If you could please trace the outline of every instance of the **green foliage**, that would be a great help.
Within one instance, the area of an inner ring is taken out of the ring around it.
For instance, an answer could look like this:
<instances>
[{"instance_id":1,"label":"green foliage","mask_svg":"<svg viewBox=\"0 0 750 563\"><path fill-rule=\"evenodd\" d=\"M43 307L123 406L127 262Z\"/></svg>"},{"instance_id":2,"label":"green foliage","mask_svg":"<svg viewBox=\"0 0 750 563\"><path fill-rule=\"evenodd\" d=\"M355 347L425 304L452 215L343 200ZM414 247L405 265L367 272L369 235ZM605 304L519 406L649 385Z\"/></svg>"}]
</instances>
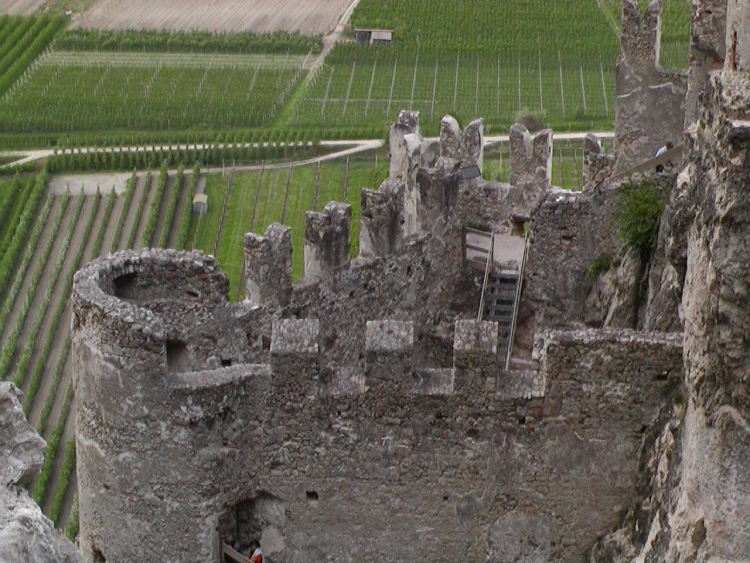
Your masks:
<instances>
[{"instance_id":1,"label":"green foliage","mask_svg":"<svg viewBox=\"0 0 750 563\"><path fill-rule=\"evenodd\" d=\"M136 30L102 30L79 28L66 31L55 41L55 47L60 50L95 51L124 51L190 53L240 53L244 54L263 53L288 53L303 54L320 52L322 48L322 36L309 36L281 31L259 34L247 31L230 33L193 30L188 31Z\"/></svg>"},{"instance_id":2,"label":"green foliage","mask_svg":"<svg viewBox=\"0 0 750 563\"><path fill-rule=\"evenodd\" d=\"M27 69L36 58L50 43L57 32L66 25L67 17L22 17L12 18L7 28L3 28L3 33L8 29L9 33L6 40L0 39L0 94L4 93Z\"/></svg>"},{"instance_id":3,"label":"green foliage","mask_svg":"<svg viewBox=\"0 0 750 563\"><path fill-rule=\"evenodd\" d=\"M660 63L663 68L674 69L687 69L689 53L689 34L691 17L689 0L663 0L662 7L660 42Z\"/></svg>"},{"instance_id":4,"label":"green foliage","mask_svg":"<svg viewBox=\"0 0 750 563\"><path fill-rule=\"evenodd\" d=\"M48 391L37 428L37 432L41 435L46 434L49 419L57 394L62 377L63 371L69 355L71 347L71 337L69 332L68 332L57 364L55 368L51 386Z\"/></svg>"},{"instance_id":5,"label":"green foliage","mask_svg":"<svg viewBox=\"0 0 750 563\"><path fill-rule=\"evenodd\" d=\"M142 245L151 247L152 242L159 217L168 174L167 163L163 162L161 166L157 184L155 189L156 191L144 230L142 238Z\"/></svg>"},{"instance_id":6,"label":"green foliage","mask_svg":"<svg viewBox=\"0 0 750 563\"><path fill-rule=\"evenodd\" d=\"M597 257L592 263L589 268L589 275L594 278L609 271L613 264L613 257L609 252L604 252Z\"/></svg>"},{"instance_id":7,"label":"green foliage","mask_svg":"<svg viewBox=\"0 0 750 563\"><path fill-rule=\"evenodd\" d=\"M153 181L153 176L150 172L144 180L146 189L142 195L139 201L134 223L128 237L126 248L131 249L135 247L135 246L140 224L148 197L148 189L150 188Z\"/></svg>"},{"instance_id":8,"label":"green foliage","mask_svg":"<svg viewBox=\"0 0 750 563\"><path fill-rule=\"evenodd\" d=\"M258 63L254 65L242 63L240 56L225 65L216 64L206 57L196 64L157 63L148 60L134 64L115 61L57 60L53 56L40 64L27 80L17 86L4 101L5 111L0 113L0 130L9 133L29 133L56 132L62 134L79 131L100 131L110 135L112 131L209 129L215 131L230 128L268 125L301 75L304 57L298 57L293 64Z\"/></svg>"},{"instance_id":9,"label":"green foliage","mask_svg":"<svg viewBox=\"0 0 750 563\"><path fill-rule=\"evenodd\" d=\"M118 222L109 252L114 252L118 250L120 240L125 223L136 188L137 177L134 171L132 175L127 181L125 191L122 211L120 214Z\"/></svg>"},{"instance_id":10,"label":"green foliage","mask_svg":"<svg viewBox=\"0 0 750 563\"><path fill-rule=\"evenodd\" d=\"M75 439L72 439L67 442L65 449L62 466L59 474L59 478L51 506L47 515L57 527L60 522L60 517L71 476L75 468L75 458L76 452Z\"/></svg>"},{"instance_id":11,"label":"green foliage","mask_svg":"<svg viewBox=\"0 0 750 563\"><path fill-rule=\"evenodd\" d=\"M235 173L226 208L226 214L217 247L216 255L230 280L230 295L235 298L242 293L241 277L243 262L241 239L246 231L262 234L271 222L280 222L283 214L283 223L292 228L293 260L293 277L300 278L303 273L304 222L306 210L320 210L330 201L348 201L352 206L352 254L357 254L359 231L359 202L361 188L375 189L387 177L387 166L374 166L371 156L360 159L350 158L348 186L345 185L346 165L343 160L321 163L319 177L315 165L293 167L287 194L288 169ZM222 213L222 204L229 188L229 178L210 173L207 177L205 192L209 199L208 213L198 222L194 222L195 248L208 253L213 253Z\"/></svg>"},{"instance_id":12,"label":"green foliage","mask_svg":"<svg viewBox=\"0 0 750 563\"><path fill-rule=\"evenodd\" d=\"M166 248L172 224L176 210L177 203L184 176L184 166L181 164L178 169L169 196L169 200L167 204L166 215L164 223L159 240L158 247L162 248Z\"/></svg>"},{"instance_id":13,"label":"green foliage","mask_svg":"<svg viewBox=\"0 0 750 563\"><path fill-rule=\"evenodd\" d=\"M65 527L65 535L69 540L73 541L78 533L79 529L79 505L77 493L74 498L73 505Z\"/></svg>"},{"instance_id":14,"label":"green foliage","mask_svg":"<svg viewBox=\"0 0 750 563\"><path fill-rule=\"evenodd\" d=\"M39 260L23 297L23 304L17 315L15 325L9 335L4 348L0 356L0 376L6 374L11 362L19 336L30 311L40 282L50 256L55 240L55 236L50 236L41 252ZM30 264L45 225L49 211L48 210L41 215L42 220L38 221L30 238L25 255L16 274L16 277L0 313L0 327L5 325L17 300L21 298L19 293L26 272ZM53 220L52 234L56 233L59 229L68 203L68 196L66 196ZM48 203L51 207L53 197L48 197Z\"/></svg>"},{"instance_id":15,"label":"green foliage","mask_svg":"<svg viewBox=\"0 0 750 563\"><path fill-rule=\"evenodd\" d=\"M2 253L2 259L0 259L0 288L5 288L10 278L14 271L18 254L31 228L33 228L33 222L40 204L46 192L48 175L45 170L35 179L22 213L16 223L16 227L7 245L0 246Z\"/></svg>"},{"instance_id":16,"label":"green foliage","mask_svg":"<svg viewBox=\"0 0 750 563\"><path fill-rule=\"evenodd\" d=\"M626 187L620 194L621 209L614 216L615 224L622 243L640 252L643 258L648 258L656 246L660 219L667 200L656 187L644 183L644 185Z\"/></svg>"},{"instance_id":17,"label":"green foliage","mask_svg":"<svg viewBox=\"0 0 750 563\"><path fill-rule=\"evenodd\" d=\"M56 454L58 448L63 434L73 397L73 387L71 382L68 386L60 415L57 424L55 428L47 440L47 451L43 465L38 477L32 489L32 497L38 505L43 502L47 487L52 476Z\"/></svg>"},{"instance_id":18,"label":"green foliage","mask_svg":"<svg viewBox=\"0 0 750 563\"><path fill-rule=\"evenodd\" d=\"M193 168L189 186L181 213L179 230L175 247L180 250L188 250L187 245L192 219L192 202L194 198L198 181L200 174L200 165L196 163Z\"/></svg>"},{"instance_id":19,"label":"green foliage","mask_svg":"<svg viewBox=\"0 0 750 563\"><path fill-rule=\"evenodd\" d=\"M18 361L14 368L13 381L16 386L21 387L26 380L27 370L33 358L33 352L44 323L46 312L50 307L54 296L57 283L63 273L67 256L85 201L85 197L79 197L74 216L69 226L67 235L62 247L39 306L39 311L45 312L35 317L23 347ZM65 295L69 294L73 273L80 263L85 245L81 245L73 263L73 271L69 272L67 288L62 292ZM83 240L88 240L96 217L96 212L90 214L86 224ZM64 310L64 302L58 306L53 323L53 327L57 324Z\"/></svg>"},{"instance_id":20,"label":"green foliage","mask_svg":"<svg viewBox=\"0 0 750 563\"><path fill-rule=\"evenodd\" d=\"M543 43L542 47L553 51L580 51L583 58L602 56L613 61L618 55L619 39L612 30L604 14L587 0L558 0L544 4L544 9L540 9L539 3L526 0L473 0L469 3L462 0L441 0L438 8L433 0L362 0L354 11L351 18L353 28L394 29L394 47L413 51L430 52L437 49L473 53L520 52L536 56L538 42Z\"/></svg>"}]
</instances>

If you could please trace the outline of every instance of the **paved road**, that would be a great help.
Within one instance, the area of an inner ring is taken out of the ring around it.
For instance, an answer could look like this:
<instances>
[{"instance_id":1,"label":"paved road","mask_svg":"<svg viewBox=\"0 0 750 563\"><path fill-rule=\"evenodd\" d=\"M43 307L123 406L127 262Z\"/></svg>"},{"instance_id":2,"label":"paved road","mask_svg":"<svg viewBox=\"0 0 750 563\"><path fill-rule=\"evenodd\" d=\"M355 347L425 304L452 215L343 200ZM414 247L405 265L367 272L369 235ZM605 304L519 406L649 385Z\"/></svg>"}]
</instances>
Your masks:
<instances>
[{"instance_id":1,"label":"paved road","mask_svg":"<svg viewBox=\"0 0 750 563\"><path fill-rule=\"evenodd\" d=\"M50 149L27 151L10 151L0 152L0 157L13 156L21 157L17 161L4 165L0 168L12 168L30 162L45 158L54 154L85 153L104 153L124 151L133 152L138 152L159 150L202 149L211 147L211 145L199 144L183 144L181 145L161 145L118 147L87 147L55 151ZM381 139L371 139L367 140L348 140L322 141L318 144L322 147L342 148L329 154L293 162L292 166L301 166L335 159L362 152L376 149L382 147L385 142ZM557 140L583 140L587 133L566 133L553 136ZM485 146L500 143L506 143L509 139L508 135L485 137ZM260 143L226 144L215 145L219 148L237 148L260 147ZM288 163L264 165L264 169L273 169L288 168ZM610 139L614 137L614 132L595 132L599 138ZM260 170L260 165L237 166L235 170ZM223 167L212 167L201 171L221 171ZM425 140L434 140L437 138L428 138ZM283 147L284 142L277 145ZM269 142L262 145L269 146ZM189 169L184 172L189 173Z\"/></svg>"}]
</instances>

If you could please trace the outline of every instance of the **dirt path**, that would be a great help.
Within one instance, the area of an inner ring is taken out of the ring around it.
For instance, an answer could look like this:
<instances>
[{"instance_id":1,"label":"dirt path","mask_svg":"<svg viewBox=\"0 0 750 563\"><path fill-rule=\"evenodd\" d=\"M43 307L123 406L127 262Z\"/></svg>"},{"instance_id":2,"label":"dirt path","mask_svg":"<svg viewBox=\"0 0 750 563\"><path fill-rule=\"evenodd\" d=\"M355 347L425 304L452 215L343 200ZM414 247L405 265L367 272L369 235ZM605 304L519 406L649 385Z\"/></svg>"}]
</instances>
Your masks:
<instances>
[{"instance_id":1,"label":"dirt path","mask_svg":"<svg viewBox=\"0 0 750 563\"><path fill-rule=\"evenodd\" d=\"M190 180L187 176L183 176L182 183L177 189L179 189L179 194L176 203L176 207L172 223L173 224L167 227L170 229L167 241L167 248L174 248L179 232L182 211L185 204L185 200L188 196Z\"/></svg>"},{"instance_id":2,"label":"dirt path","mask_svg":"<svg viewBox=\"0 0 750 563\"><path fill-rule=\"evenodd\" d=\"M65 310L57 326L50 326L43 333L35 346L33 359L30 367L32 371L39 360L38 356L43 348L50 331L55 331L52 349L46 363L42 379L30 411L30 420L38 421L45 402L53 383L54 373L62 352L66 338L70 330L70 312L69 295L63 292L66 282L74 273L73 268L77 269L71 260L72 269L68 271L66 278L61 275L56 293L51 305L49 314L54 314L61 300L66 302ZM106 207L106 198L101 198L96 211L97 216L88 240L83 240L83 232L87 221L85 213L94 211L93 206L96 202L97 197L91 196L82 213L83 219L79 221L79 229L84 229L77 231L69 253L74 259L80 248L80 244L76 244L76 240L80 237L80 243L85 245L82 264L86 263L92 259L91 255L96 241L96 234L102 228L106 228L103 224Z\"/></svg>"},{"instance_id":3,"label":"dirt path","mask_svg":"<svg viewBox=\"0 0 750 563\"><path fill-rule=\"evenodd\" d=\"M348 7L331 33L327 35L323 38L323 49L311 65L304 83L305 87L309 84L322 66L326 57L341 38L352 13L361 0L352 0Z\"/></svg>"},{"instance_id":4,"label":"dirt path","mask_svg":"<svg viewBox=\"0 0 750 563\"><path fill-rule=\"evenodd\" d=\"M54 493L57 488L64 459L66 447L69 440L74 438L75 422L75 410L72 404L65 422L65 430L59 444L55 457L52 474L53 476L48 485L43 504L44 509L48 511L54 498ZM82 257L81 264L85 264L95 257L93 252L96 241L95 233L98 233L100 229L107 228L103 223L106 206L106 198L101 198L97 213L97 217L88 240L83 242L85 249ZM58 350L57 357L70 330L70 304L68 303L63 319L60 324L55 346ZM57 395L64 397L72 379L72 366L69 358L64 369ZM63 513L69 512L72 501L72 495L66 495L66 503L63 507ZM47 365L45 373L49 375L50 384L56 363ZM75 492L75 481L71 480L68 484L68 493L72 486ZM53 420L59 420L60 412L55 413L53 408ZM65 522L62 518L59 522ZM67 295L62 297L68 299Z\"/></svg>"},{"instance_id":5,"label":"dirt path","mask_svg":"<svg viewBox=\"0 0 750 563\"><path fill-rule=\"evenodd\" d=\"M101 220L102 209L103 205L96 207L98 197L88 197L85 202L68 251L64 258L63 266L53 292L49 307L43 313L42 329L34 345L31 362L28 367L22 388L26 393L30 380L28 374L32 373L39 359L42 349L53 332L57 330L58 326L51 326L54 314L62 301L68 302L69 296L66 292L66 281L73 276L76 266L75 259L81 246L90 244L93 239L86 240L84 236L87 219L92 212L98 215L97 220ZM67 330L69 323L61 319L60 326ZM38 403L40 399L40 395L38 391L33 402ZM57 339L56 346L62 346L64 339ZM24 343L29 335L24 335ZM48 370L44 375L49 376Z\"/></svg>"},{"instance_id":6,"label":"dirt path","mask_svg":"<svg viewBox=\"0 0 750 563\"><path fill-rule=\"evenodd\" d=\"M133 248L138 249L148 245L148 242L144 241L143 238L144 233L150 212L155 200L156 194L156 186L158 182L159 176L158 172L153 172L151 176L151 180L149 184L146 188L146 194L145 192L146 201L138 227L137 234Z\"/></svg>"},{"instance_id":7,"label":"dirt path","mask_svg":"<svg viewBox=\"0 0 750 563\"><path fill-rule=\"evenodd\" d=\"M123 212L125 198L123 195L119 195L116 200L103 242L100 254L105 255L109 253L112 246L113 239L121 216Z\"/></svg>"},{"instance_id":8,"label":"dirt path","mask_svg":"<svg viewBox=\"0 0 750 563\"><path fill-rule=\"evenodd\" d=\"M137 228L136 221L141 198L145 195L146 183L148 176L147 174L142 174L137 177L135 188L135 192L130 204L130 208L123 211L127 213L125 222L117 248L120 250L125 249L131 232L133 228Z\"/></svg>"},{"instance_id":9,"label":"dirt path","mask_svg":"<svg viewBox=\"0 0 750 563\"><path fill-rule=\"evenodd\" d=\"M60 229L56 235L56 239L51 253L34 295L29 316L26 320L18 339L19 345L27 341L33 322L33 312L38 310L51 275L57 261L59 257L62 245L72 220L75 208L75 202L72 200L67 209Z\"/></svg>"},{"instance_id":10,"label":"dirt path","mask_svg":"<svg viewBox=\"0 0 750 563\"><path fill-rule=\"evenodd\" d=\"M156 227L154 231L153 238L148 244L148 246L157 247L160 240L162 230L163 230L170 201L170 194L173 189L179 189L179 187L175 187L175 175L168 175L160 206ZM168 230L171 226L167 226Z\"/></svg>"},{"instance_id":11,"label":"dirt path","mask_svg":"<svg viewBox=\"0 0 750 563\"><path fill-rule=\"evenodd\" d=\"M57 194L64 194L69 188L71 195L96 195L98 189L103 193L109 193L113 186L119 195L124 192L127 181L131 175L130 173L119 173L105 174L99 173L97 174L86 174L53 176L49 183L49 187Z\"/></svg>"},{"instance_id":12,"label":"dirt path","mask_svg":"<svg viewBox=\"0 0 750 563\"><path fill-rule=\"evenodd\" d=\"M49 219L40 238L29 266L27 270L22 284L17 294L13 296L8 294L7 299L15 299L15 303L7 320L5 327L0 327L0 348L5 346L10 332L15 325L24 303L23 297L27 293L33 274L39 266L42 252L48 241L58 233L52 233L53 225L53 219L58 212L62 202L62 198L55 198L55 201L50 212Z\"/></svg>"}]
</instances>

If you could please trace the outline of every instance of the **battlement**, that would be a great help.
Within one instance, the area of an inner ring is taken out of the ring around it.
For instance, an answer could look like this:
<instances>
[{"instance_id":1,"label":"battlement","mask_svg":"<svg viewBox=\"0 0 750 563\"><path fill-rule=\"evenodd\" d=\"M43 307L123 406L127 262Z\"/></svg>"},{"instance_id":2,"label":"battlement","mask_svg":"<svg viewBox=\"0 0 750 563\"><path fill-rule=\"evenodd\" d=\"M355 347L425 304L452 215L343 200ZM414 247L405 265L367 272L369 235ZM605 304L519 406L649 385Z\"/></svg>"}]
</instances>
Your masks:
<instances>
[{"instance_id":1,"label":"battlement","mask_svg":"<svg viewBox=\"0 0 750 563\"><path fill-rule=\"evenodd\" d=\"M286 518L276 531L292 549L307 549L298 529L335 542L330 522L316 520L310 496L324 505L334 520L364 526L369 515L381 522L388 509L367 500L379 494L393 495L405 508L393 517L399 526L441 526L440 535L459 542L464 506L470 505L479 526L525 535L508 517L507 500L484 506L473 496L477 482L485 482L509 500L521 489L530 491L523 510L537 527L548 529L555 547L548 558L568 562L616 523L616 507L632 497L642 427L653 419L661 403L661 390L680 377L681 340L678 335L641 334L623 330L540 333L535 344L535 359L509 372L498 356L498 331L496 323L462 319L439 326L450 343L447 360L425 359L424 317L410 319L397 309L392 315L339 327L335 315L283 317L247 303L228 304L224 278L213 259L197 253L143 250L122 252L93 262L76 275L73 293L73 350L82 545L115 560L148 560L147 547L157 534L169 543L169 552L177 559L214 560L222 520L237 510L263 511L253 499L266 498ZM171 273L167 288L153 287L140 277L158 266ZM592 495L585 514L572 510L569 501L579 493ZM326 282L305 287L304 302L320 301ZM348 346L360 340L361 355L332 354L336 346ZM362 273L352 269L343 273L337 287L346 293L346 276L355 276L361 291ZM290 303L299 315L313 312L302 307L293 287ZM562 474L566 487L550 487L552 477ZM158 531L146 524L159 517ZM349 340L331 330L343 329ZM426 299L419 310L431 310ZM592 464L606 469L591 473ZM116 522L122 533L112 536Z\"/></svg>"}]
</instances>

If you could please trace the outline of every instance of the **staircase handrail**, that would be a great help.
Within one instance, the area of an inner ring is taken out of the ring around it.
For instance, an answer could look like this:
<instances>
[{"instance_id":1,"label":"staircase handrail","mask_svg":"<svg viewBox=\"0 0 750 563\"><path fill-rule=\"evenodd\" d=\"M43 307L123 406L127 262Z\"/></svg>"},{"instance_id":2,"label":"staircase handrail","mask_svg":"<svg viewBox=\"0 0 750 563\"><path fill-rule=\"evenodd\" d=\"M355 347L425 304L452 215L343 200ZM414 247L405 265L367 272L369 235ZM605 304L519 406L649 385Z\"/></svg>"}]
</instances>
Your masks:
<instances>
[{"instance_id":1,"label":"staircase handrail","mask_svg":"<svg viewBox=\"0 0 750 563\"><path fill-rule=\"evenodd\" d=\"M636 173L643 172L654 169L659 165L667 164L669 162L673 160L678 160L682 153L683 145L680 144L658 156L653 157L638 164L612 177L612 180L616 180L631 176Z\"/></svg>"},{"instance_id":2,"label":"staircase handrail","mask_svg":"<svg viewBox=\"0 0 750 563\"><path fill-rule=\"evenodd\" d=\"M509 369L510 362L512 351L517 319L518 311L520 303L521 293L523 278L528 251L528 231L524 236L524 251L519 273L518 280L516 286L516 291L510 329L507 354L505 365L505 370Z\"/></svg>"},{"instance_id":3,"label":"staircase handrail","mask_svg":"<svg viewBox=\"0 0 750 563\"><path fill-rule=\"evenodd\" d=\"M249 559L233 549L232 547L228 545L223 543L222 546L222 554L226 557L237 563L250 563Z\"/></svg>"},{"instance_id":4,"label":"staircase handrail","mask_svg":"<svg viewBox=\"0 0 750 563\"><path fill-rule=\"evenodd\" d=\"M494 258L494 231L490 237L490 245L485 269L483 285L481 293L480 305L478 314L477 321L481 321L483 317L486 291L488 283L490 270L490 265Z\"/></svg>"}]
</instances>

